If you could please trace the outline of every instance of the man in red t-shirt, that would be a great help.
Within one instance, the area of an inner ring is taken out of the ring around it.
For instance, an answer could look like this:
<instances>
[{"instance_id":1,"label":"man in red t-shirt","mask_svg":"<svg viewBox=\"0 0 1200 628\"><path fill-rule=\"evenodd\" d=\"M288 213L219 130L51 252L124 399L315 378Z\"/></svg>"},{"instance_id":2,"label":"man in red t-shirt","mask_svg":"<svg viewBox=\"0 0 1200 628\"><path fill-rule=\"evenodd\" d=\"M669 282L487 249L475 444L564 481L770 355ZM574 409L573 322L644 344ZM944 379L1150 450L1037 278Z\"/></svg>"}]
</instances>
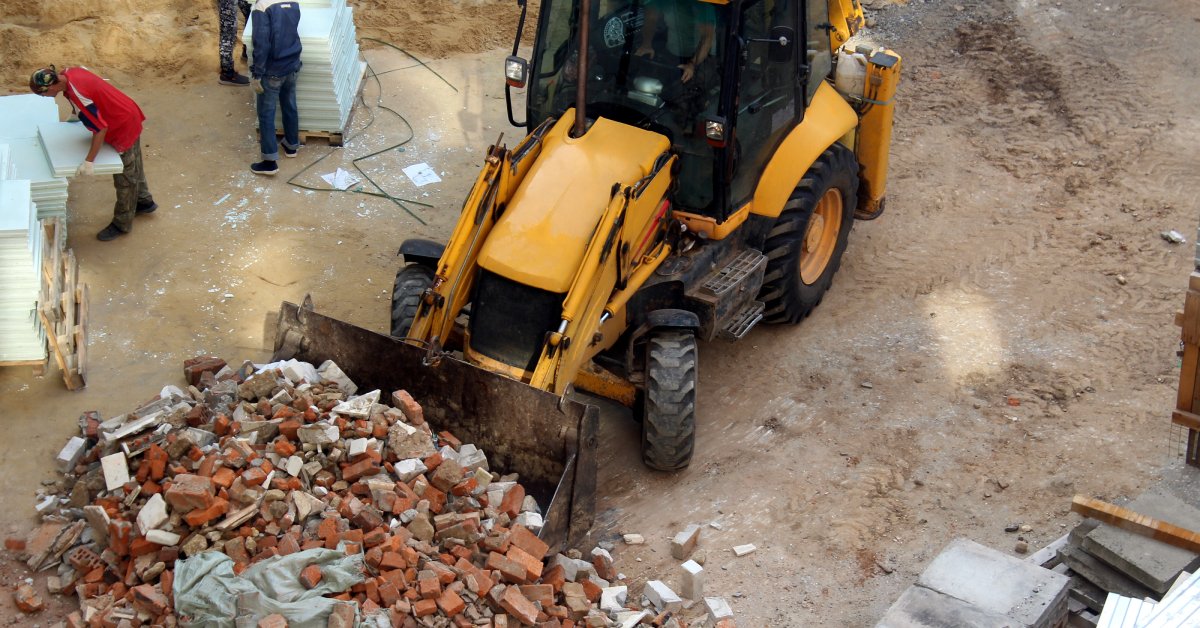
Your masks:
<instances>
[{"instance_id":1,"label":"man in red t-shirt","mask_svg":"<svg viewBox=\"0 0 1200 628\"><path fill-rule=\"evenodd\" d=\"M148 188L143 167L140 143L144 115L135 102L123 93L83 67L68 67L59 72L52 65L32 73L29 86L33 93L52 98L62 92L83 124L93 133L93 139L86 157L77 170L76 176L93 174L93 162L103 143L108 143L121 155L124 172L114 175L116 202L112 223L96 235L99 240L109 241L132 230L134 215L153 213L157 208Z\"/></svg>"}]
</instances>

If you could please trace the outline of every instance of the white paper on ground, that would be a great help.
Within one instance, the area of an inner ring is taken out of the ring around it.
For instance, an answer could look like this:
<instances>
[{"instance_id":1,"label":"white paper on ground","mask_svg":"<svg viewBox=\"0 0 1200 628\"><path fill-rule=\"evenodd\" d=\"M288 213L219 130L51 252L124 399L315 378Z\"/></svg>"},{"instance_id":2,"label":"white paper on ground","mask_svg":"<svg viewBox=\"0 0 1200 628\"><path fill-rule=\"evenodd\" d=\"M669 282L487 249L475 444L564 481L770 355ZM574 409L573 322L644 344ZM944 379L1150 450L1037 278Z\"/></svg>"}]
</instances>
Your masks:
<instances>
[{"instance_id":1,"label":"white paper on ground","mask_svg":"<svg viewBox=\"0 0 1200 628\"><path fill-rule=\"evenodd\" d=\"M327 182L331 186L340 190L345 190L359 182L360 178L341 168L337 168L336 172L323 174L321 178Z\"/></svg>"},{"instance_id":2,"label":"white paper on ground","mask_svg":"<svg viewBox=\"0 0 1200 628\"><path fill-rule=\"evenodd\" d=\"M420 187L428 184L441 182L440 178L427 163L422 162L405 168L402 170L416 186Z\"/></svg>"}]
</instances>

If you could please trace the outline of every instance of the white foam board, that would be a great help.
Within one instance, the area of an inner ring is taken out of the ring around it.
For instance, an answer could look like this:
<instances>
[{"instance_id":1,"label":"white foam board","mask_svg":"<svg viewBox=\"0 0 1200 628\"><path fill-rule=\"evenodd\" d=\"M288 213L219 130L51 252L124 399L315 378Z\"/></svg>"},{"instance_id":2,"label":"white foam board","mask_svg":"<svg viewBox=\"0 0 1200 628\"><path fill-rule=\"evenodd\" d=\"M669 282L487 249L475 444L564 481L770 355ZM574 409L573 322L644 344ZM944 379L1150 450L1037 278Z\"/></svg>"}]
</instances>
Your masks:
<instances>
[{"instance_id":1,"label":"white foam board","mask_svg":"<svg viewBox=\"0 0 1200 628\"><path fill-rule=\"evenodd\" d=\"M65 177L74 176L76 170L86 157L90 147L93 134L80 123L57 122L52 124L39 124L38 135L55 177ZM117 174L124 171L120 156L111 146L103 143L93 163L95 174Z\"/></svg>"}]
</instances>

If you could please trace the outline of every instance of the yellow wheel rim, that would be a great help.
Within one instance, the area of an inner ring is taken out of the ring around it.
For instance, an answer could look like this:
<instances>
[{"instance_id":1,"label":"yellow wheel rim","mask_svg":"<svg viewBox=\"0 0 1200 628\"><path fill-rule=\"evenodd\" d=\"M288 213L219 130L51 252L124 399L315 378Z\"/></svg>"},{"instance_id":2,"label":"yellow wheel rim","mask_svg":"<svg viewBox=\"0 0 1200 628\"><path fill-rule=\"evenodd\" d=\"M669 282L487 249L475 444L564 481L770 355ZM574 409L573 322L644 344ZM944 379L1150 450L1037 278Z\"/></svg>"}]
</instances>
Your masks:
<instances>
[{"instance_id":1,"label":"yellow wheel rim","mask_svg":"<svg viewBox=\"0 0 1200 628\"><path fill-rule=\"evenodd\" d=\"M801 279L807 286L815 283L828 267L836 250L844 209L843 198L839 188L830 188L819 201L807 225L803 240L799 261Z\"/></svg>"}]
</instances>

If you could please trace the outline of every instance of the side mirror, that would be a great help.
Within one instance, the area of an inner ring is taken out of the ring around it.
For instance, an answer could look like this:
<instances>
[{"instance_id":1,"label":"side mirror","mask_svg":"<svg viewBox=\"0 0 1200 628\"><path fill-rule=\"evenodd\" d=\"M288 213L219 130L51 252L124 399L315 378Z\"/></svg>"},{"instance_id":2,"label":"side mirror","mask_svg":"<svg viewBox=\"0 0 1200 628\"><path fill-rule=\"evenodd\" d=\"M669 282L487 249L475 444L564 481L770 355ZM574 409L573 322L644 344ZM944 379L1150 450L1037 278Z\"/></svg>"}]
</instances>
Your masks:
<instances>
[{"instance_id":1,"label":"side mirror","mask_svg":"<svg viewBox=\"0 0 1200 628\"><path fill-rule=\"evenodd\" d=\"M529 69L528 62L522 58L515 56L508 56L505 61L505 76L507 85L516 88L524 88L527 82Z\"/></svg>"},{"instance_id":2,"label":"side mirror","mask_svg":"<svg viewBox=\"0 0 1200 628\"><path fill-rule=\"evenodd\" d=\"M770 33L770 40L768 56L772 62L787 62L792 58L794 42L796 41L796 33L793 28L786 26L776 26L771 28Z\"/></svg>"}]
</instances>

